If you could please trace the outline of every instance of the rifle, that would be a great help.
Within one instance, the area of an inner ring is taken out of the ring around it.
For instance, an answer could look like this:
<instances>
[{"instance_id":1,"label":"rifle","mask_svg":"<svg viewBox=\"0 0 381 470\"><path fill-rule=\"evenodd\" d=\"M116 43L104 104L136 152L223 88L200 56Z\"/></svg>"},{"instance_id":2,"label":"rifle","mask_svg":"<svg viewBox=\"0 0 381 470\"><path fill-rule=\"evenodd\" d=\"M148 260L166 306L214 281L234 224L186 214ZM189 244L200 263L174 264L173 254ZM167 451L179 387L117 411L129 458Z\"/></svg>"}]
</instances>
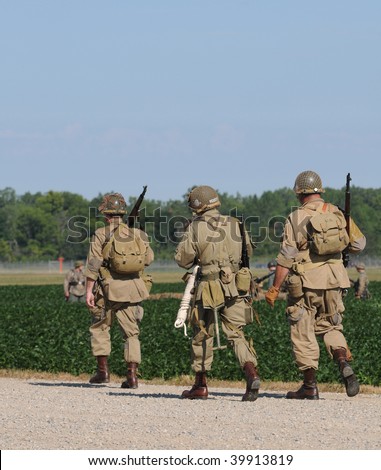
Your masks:
<instances>
[{"instance_id":1,"label":"rifle","mask_svg":"<svg viewBox=\"0 0 381 470\"><path fill-rule=\"evenodd\" d=\"M147 186L143 186L143 190L129 214L127 219L127 223L128 227L132 227L135 225L135 221L139 215L139 212L140 206L143 201L145 194L147 190Z\"/></svg>"},{"instance_id":2,"label":"rifle","mask_svg":"<svg viewBox=\"0 0 381 470\"><path fill-rule=\"evenodd\" d=\"M273 271L265 275L260 278L254 278L254 282L257 284L260 284L262 282L275 274L275 271Z\"/></svg>"},{"instance_id":3,"label":"rifle","mask_svg":"<svg viewBox=\"0 0 381 470\"><path fill-rule=\"evenodd\" d=\"M250 265L249 258L246 241L245 233L243 216L241 216L239 224L240 231L242 242L242 250L240 267L249 268L250 270Z\"/></svg>"},{"instance_id":4,"label":"rifle","mask_svg":"<svg viewBox=\"0 0 381 470\"><path fill-rule=\"evenodd\" d=\"M250 271L250 265L249 256L247 248L246 238L245 234L244 219L242 215L239 222L239 227L241 236L242 244L242 249L241 256L240 269L245 268ZM256 293L255 282L251 275L249 291L249 296L252 300L256 297Z\"/></svg>"},{"instance_id":5,"label":"rifle","mask_svg":"<svg viewBox=\"0 0 381 470\"><path fill-rule=\"evenodd\" d=\"M241 218L239 225L242 242L242 250L240 268L246 268L250 271L250 265L248 252L247 248L243 215ZM248 300L252 303L257 296L257 290L256 286L257 280L253 278L250 272L250 283ZM260 321L259 316L257 311L252 307L254 315L259 325Z\"/></svg>"},{"instance_id":6,"label":"rifle","mask_svg":"<svg viewBox=\"0 0 381 470\"><path fill-rule=\"evenodd\" d=\"M346 222L346 230L349 238L350 240L350 200L351 196L350 191L350 182L351 180L350 173L348 173L346 179L345 203L344 215ZM349 244L344 250L342 253L342 256L344 267L347 267L349 262Z\"/></svg>"}]
</instances>

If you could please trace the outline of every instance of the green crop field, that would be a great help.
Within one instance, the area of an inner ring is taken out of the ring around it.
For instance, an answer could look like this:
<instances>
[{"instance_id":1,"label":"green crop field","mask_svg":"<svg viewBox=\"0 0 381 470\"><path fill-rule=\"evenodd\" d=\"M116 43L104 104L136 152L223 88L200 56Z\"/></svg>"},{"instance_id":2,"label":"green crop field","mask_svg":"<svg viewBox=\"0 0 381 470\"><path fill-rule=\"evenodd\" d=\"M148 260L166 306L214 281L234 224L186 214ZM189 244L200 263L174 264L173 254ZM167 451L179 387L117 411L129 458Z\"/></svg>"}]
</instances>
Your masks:
<instances>
[{"instance_id":1,"label":"green crop field","mask_svg":"<svg viewBox=\"0 0 381 470\"><path fill-rule=\"evenodd\" d=\"M95 359L91 356L89 335L90 315L84 304L69 304L64 301L60 284L47 285L19 285L0 286L1 303L0 308L0 369L45 371L53 373L90 374L95 370ZM140 372L143 379L169 379L191 374L189 353L191 340L183 335L183 329L178 330L173 327L180 300L171 298L144 301L145 312L141 327L142 357ZM356 301L351 290L345 299L346 311L344 322L345 333L354 358L354 367L362 384L379 386L381 379L381 343L379 336L381 329L381 283L373 281L370 285L372 299L365 301ZM262 301L254 304L261 320L245 327L246 336L252 338L259 358L259 370L264 381L299 382L300 376L293 361L288 326L284 314L285 301L278 301L274 310ZM234 381L242 379L242 373L231 349L216 351L211 378ZM125 370L122 339L117 324L112 327L112 353L110 357L110 368L113 373L123 377ZM329 360L323 345L321 343L321 360L318 375L319 382L338 383L339 377L336 364ZM183 282L154 284L152 293L169 292L183 292Z\"/></svg>"}]
</instances>

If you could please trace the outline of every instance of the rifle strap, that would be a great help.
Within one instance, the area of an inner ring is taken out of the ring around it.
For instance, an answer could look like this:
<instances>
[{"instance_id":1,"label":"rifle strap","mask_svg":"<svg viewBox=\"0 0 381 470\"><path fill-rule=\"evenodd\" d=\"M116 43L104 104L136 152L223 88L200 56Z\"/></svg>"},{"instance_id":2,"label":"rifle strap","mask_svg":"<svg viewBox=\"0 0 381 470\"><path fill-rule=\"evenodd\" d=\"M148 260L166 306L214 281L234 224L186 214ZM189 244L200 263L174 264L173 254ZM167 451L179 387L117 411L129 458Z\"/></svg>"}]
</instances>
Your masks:
<instances>
[{"instance_id":1,"label":"rifle strap","mask_svg":"<svg viewBox=\"0 0 381 470\"><path fill-rule=\"evenodd\" d=\"M203 332L205 336L209 338L211 337L206 330L203 324L203 323L200 322L199 315L199 311L196 305L194 308L194 314L193 314L195 322L198 328Z\"/></svg>"},{"instance_id":2,"label":"rifle strap","mask_svg":"<svg viewBox=\"0 0 381 470\"><path fill-rule=\"evenodd\" d=\"M261 321L260 323L260 318L257 310L252 307L253 309L254 318L255 318L258 324L258 325L262 326Z\"/></svg>"}]
</instances>

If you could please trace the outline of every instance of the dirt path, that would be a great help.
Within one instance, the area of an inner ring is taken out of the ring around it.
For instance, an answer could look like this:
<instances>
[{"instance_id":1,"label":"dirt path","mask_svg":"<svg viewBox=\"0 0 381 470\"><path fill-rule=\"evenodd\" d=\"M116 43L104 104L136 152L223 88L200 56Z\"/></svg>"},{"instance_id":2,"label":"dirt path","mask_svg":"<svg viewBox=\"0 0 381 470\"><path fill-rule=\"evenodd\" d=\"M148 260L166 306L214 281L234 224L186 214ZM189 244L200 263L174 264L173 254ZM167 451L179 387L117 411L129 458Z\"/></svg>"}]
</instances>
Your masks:
<instances>
[{"instance_id":1,"label":"dirt path","mask_svg":"<svg viewBox=\"0 0 381 470\"><path fill-rule=\"evenodd\" d=\"M320 401L297 401L284 399L285 391L262 391L256 403L241 402L243 390L235 388L209 388L209 399L205 401L191 401L178 399L184 386L140 384L139 389L130 391L120 388L119 381L102 386L92 386L85 382L58 380L0 378L1 449L89 449L158 449L241 449L274 449L305 450L309 449L362 450L381 449L381 394L362 394L350 399L343 393L320 392Z\"/></svg>"}]
</instances>

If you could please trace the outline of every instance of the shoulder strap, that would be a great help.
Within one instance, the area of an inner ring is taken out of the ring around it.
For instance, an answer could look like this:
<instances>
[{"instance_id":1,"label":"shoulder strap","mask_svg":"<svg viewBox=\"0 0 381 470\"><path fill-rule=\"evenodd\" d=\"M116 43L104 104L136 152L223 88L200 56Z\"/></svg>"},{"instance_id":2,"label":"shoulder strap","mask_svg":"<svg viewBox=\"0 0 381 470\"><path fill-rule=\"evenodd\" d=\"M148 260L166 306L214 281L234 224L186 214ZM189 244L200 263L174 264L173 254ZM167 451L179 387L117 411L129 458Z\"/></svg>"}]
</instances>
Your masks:
<instances>
[{"instance_id":1,"label":"shoulder strap","mask_svg":"<svg viewBox=\"0 0 381 470\"><path fill-rule=\"evenodd\" d=\"M118 230L121 224L119 224L115 229L111 231L108 238L106 238L105 242L102 249L102 255L105 261L106 260L110 257L109 256L113 240L115 236L116 231Z\"/></svg>"}]
</instances>

